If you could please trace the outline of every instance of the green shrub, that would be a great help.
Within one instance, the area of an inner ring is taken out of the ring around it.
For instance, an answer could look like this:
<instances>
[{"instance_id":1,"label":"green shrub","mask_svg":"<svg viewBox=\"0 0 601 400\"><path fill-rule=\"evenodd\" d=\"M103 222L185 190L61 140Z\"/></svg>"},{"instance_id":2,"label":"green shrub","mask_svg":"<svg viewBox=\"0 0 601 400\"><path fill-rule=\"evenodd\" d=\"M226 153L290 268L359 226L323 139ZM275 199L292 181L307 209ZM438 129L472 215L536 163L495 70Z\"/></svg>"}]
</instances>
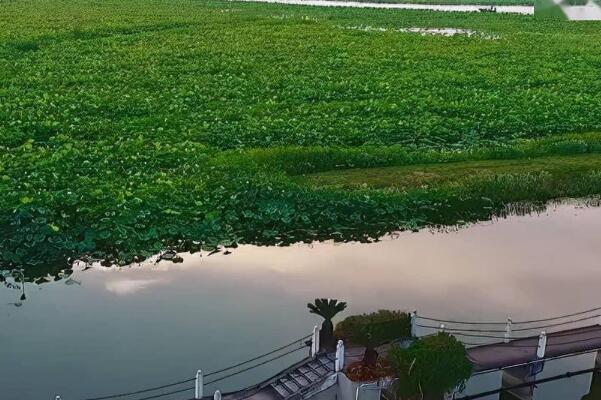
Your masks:
<instances>
[{"instance_id":1,"label":"green shrub","mask_svg":"<svg viewBox=\"0 0 601 400\"><path fill-rule=\"evenodd\" d=\"M366 347L363 363L369 366L375 366L378 358L378 353L375 349L375 347L384 343L397 339L410 336L411 324L411 319L409 314L400 311L380 310L376 312L368 314L357 315L348 317L336 325L335 335L349 344L361 345Z\"/></svg>"},{"instance_id":2,"label":"green shrub","mask_svg":"<svg viewBox=\"0 0 601 400\"><path fill-rule=\"evenodd\" d=\"M398 378L396 389L399 398L404 400L418 398L429 399L441 399L448 392L456 388L463 388L467 379L472 375L473 365L469 360L464 345L454 337L446 333L438 333L438 334L421 338L417 340L408 348L395 347L389 354L389 360Z\"/></svg>"}]
</instances>

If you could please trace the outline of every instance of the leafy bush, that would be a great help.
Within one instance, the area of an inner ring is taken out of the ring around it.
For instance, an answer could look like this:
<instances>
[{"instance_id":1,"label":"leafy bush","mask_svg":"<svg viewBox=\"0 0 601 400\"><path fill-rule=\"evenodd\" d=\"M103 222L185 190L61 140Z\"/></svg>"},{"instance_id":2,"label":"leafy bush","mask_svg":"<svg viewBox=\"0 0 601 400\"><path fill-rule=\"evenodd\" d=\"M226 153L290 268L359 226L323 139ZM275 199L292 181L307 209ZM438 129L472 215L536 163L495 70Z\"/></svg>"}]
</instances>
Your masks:
<instances>
[{"instance_id":1,"label":"leafy bush","mask_svg":"<svg viewBox=\"0 0 601 400\"><path fill-rule=\"evenodd\" d=\"M444 394L458 387L462 388L473 372L473 364L469 361L464 345L454 337L446 333L440 333L418 339L408 348L395 347L389 354L389 360L396 375L399 379L396 387L399 398L404 400L421 398L429 400L442 399Z\"/></svg>"},{"instance_id":2,"label":"leafy bush","mask_svg":"<svg viewBox=\"0 0 601 400\"><path fill-rule=\"evenodd\" d=\"M411 319L409 314L400 311L380 310L377 312L367 314L357 315L348 317L336 325L335 334L338 338L344 339L346 343L361 345L366 347L363 364L369 366L375 366L378 358L378 353L374 347L396 339L409 337L411 329Z\"/></svg>"}]
</instances>

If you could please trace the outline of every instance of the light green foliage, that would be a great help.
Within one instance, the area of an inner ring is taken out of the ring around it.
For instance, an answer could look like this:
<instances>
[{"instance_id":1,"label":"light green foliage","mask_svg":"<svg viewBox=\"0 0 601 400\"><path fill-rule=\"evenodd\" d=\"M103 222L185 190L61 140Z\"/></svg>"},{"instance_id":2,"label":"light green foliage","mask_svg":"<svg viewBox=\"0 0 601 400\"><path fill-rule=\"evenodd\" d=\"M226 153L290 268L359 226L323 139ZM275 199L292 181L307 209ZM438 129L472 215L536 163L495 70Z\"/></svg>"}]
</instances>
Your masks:
<instances>
[{"instance_id":1,"label":"light green foliage","mask_svg":"<svg viewBox=\"0 0 601 400\"><path fill-rule=\"evenodd\" d=\"M600 194L598 176L587 171L569 180L536 170L526 180L517 173L404 193L399 191L316 189L289 175L343 169L493 159L505 159L599 152L599 135L577 133L601 129L600 31L597 24L538 20L531 16L346 9L327 9L218 1L160 0L12 0L0 4L0 266L26 266L28 275L44 275L66 265L67 257L91 256L124 264L171 246L191 250L203 245L246 243L272 244L325 238L366 240L390 230L485 218L511 200L543 201L558 196ZM357 26L392 28L427 27L457 27L499 36L497 40L464 36L448 37L348 29Z\"/></svg>"}]
</instances>

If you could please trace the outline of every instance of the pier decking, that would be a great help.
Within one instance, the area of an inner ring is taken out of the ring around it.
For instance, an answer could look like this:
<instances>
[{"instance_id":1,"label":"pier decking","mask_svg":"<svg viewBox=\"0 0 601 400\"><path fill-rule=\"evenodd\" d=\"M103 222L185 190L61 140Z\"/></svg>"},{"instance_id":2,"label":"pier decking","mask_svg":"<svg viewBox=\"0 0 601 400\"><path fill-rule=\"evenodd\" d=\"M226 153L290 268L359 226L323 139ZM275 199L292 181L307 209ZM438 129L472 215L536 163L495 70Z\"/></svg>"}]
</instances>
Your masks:
<instances>
[{"instance_id":1,"label":"pier decking","mask_svg":"<svg viewBox=\"0 0 601 400\"><path fill-rule=\"evenodd\" d=\"M538 335L527 338L513 340L508 343L489 344L470 348L468 354L475 367L475 371L481 371L504 368L537 360L537 347L539 339ZM550 358L578 353L601 348L601 325L593 325L584 327L561 331L547 334L547 340L545 358Z\"/></svg>"},{"instance_id":2,"label":"pier decking","mask_svg":"<svg viewBox=\"0 0 601 400\"><path fill-rule=\"evenodd\" d=\"M601 325L591 325L547 334L547 339L543 358L539 358L537 351L540 343L538 335L511 340L507 343L498 343L478 345L467 349L468 356L474 366L475 375L488 373L492 371L508 370L538 361L543 361L557 358L574 356L586 353L594 353L597 349L601 349ZM254 387L222 396L227 400L280 400L313 398L333 387L332 395L323 397L334 399L335 387L337 376L335 369L335 353L328 354L322 353L314 358L309 357ZM361 347L350 347L345 350L345 357L347 365L360 360L365 349ZM381 346L378 350L383 358L392 346L408 345L409 341L403 341Z\"/></svg>"}]
</instances>

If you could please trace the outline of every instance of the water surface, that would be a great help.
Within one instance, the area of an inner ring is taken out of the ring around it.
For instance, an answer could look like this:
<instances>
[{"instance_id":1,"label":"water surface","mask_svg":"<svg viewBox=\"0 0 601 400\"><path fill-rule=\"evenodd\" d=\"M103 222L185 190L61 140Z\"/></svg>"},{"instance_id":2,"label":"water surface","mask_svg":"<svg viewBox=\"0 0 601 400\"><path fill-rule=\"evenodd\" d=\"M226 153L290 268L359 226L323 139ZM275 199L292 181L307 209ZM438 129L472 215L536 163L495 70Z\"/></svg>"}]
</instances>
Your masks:
<instances>
[{"instance_id":1,"label":"water surface","mask_svg":"<svg viewBox=\"0 0 601 400\"><path fill-rule=\"evenodd\" d=\"M253 2L274 3L279 4L311 6L332 7L370 8L387 9L402 9L425 10L437 11L460 12L478 12L482 9L489 8L489 6L481 5L450 5L428 4L394 3L374 3L342 0L338 1L332 0L238 0L236 1ZM498 13L534 14L534 6L507 6L499 5L494 7Z\"/></svg>"},{"instance_id":2,"label":"water surface","mask_svg":"<svg viewBox=\"0 0 601 400\"><path fill-rule=\"evenodd\" d=\"M564 204L539 215L516 216L447 233L424 231L396 235L371 244L345 244L323 243L277 247L240 246L229 255L188 255L180 265L164 262L128 268L95 268L74 273L70 281L25 286L27 298L18 308L20 291L0 288L0 388L3 400L49 398L60 393L65 400L78 399L160 384L193 376L197 369L212 370L227 366L278 346L309 333L318 320L307 312L305 304L316 297L335 297L350 302L346 315L382 309L418 310L421 314L447 318L503 320L509 315L516 320L556 315L582 310L601 304L599 285L601 274L601 208L583 208ZM271 365L211 386L226 391L256 382L304 355L301 351Z\"/></svg>"}]
</instances>

